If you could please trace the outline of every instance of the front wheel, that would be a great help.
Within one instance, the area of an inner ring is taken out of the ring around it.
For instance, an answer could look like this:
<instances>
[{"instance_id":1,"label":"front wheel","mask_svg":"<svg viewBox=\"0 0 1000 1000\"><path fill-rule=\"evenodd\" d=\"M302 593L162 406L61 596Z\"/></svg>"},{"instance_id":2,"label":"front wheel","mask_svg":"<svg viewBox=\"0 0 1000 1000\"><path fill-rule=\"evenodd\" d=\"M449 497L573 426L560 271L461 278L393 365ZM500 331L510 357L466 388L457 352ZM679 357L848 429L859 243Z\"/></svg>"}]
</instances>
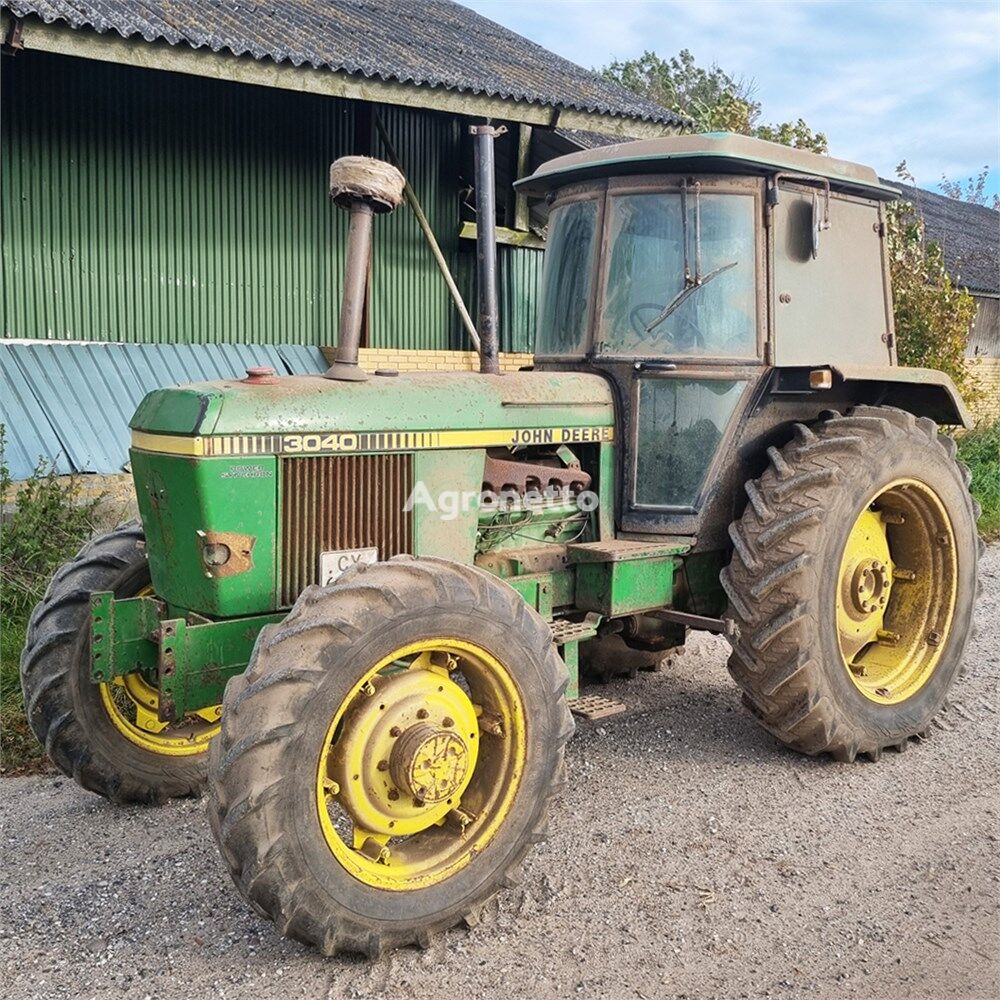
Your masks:
<instances>
[{"instance_id":1,"label":"front wheel","mask_svg":"<svg viewBox=\"0 0 1000 1000\"><path fill-rule=\"evenodd\" d=\"M975 504L968 492L968 470L955 461L955 442L938 434L933 421L887 407L857 407L846 416L834 415L811 426L797 425L794 439L782 449L769 448L770 465L761 477L746 484L749 505L730 531L735 552L721 579L730 601L728 616L738 627L729 669L744 693L744 703L768 730L795 749L811 754L826 752L847 761L862 753L876 759L887 746L904 750L910 738L925 733L956 678L970 632L977 585L978 541Z\"/></svg>"},{"instance_id":2,"label":"front wheel","mask_svg":"<svg viewBox=\"0 0 1000 1000\"><path fill-rule=\"evenodd\" d=\"M541 835L549 798L561 778L564 744L574 730L564 697L567 675L545 623L508 585L476 569L440 560L403 557L357 570L328 588L307 588L285 621L262 631L247 672L226 687L221 738L211 754L209 817L224 859L241 894L285 934L326 952L353 951L375 956L385 948L425 941L461 920L474 921L482 904L501 886L511 883L528 846Z\"/></svg>"},{"instance_id":3,"label":"front wheel","mask_svg":"<svg viewBox=\"0 0 1000 1000\"><path fill-rule=\"evenodd\" d=\"M141 525L133 521L90 541L76 556L57 571L45 595L31 615L20 663L25 707L29 723L53 763L83 787L118 802L160 803L167 798L200 795L206 781L208 744L218 731L218 707L192 712L173 724L158 720L158 691L150 679L137 672L118 677L109 685L90 682L90 593L110 590L118 600L150 593L149 567L139 544L144 540Z\"/></svg>"}]
</instances>

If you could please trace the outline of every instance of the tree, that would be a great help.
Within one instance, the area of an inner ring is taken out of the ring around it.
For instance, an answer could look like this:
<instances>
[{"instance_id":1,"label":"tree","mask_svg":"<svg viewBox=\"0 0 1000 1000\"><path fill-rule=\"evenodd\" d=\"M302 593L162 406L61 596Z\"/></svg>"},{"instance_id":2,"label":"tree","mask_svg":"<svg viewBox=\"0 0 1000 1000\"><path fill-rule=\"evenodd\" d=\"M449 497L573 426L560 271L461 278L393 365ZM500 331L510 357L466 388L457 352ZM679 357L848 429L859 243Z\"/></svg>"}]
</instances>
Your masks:
<instances>
[{"instance_id":1,"label":"tree","mask_svg":"<svg viewBox=\"0 0 1000 1000\"><path fill-rule=\"evenodd\" d=\"M985 166L981 172L974 177L969 177L964 186L961 181L950 180L943 175L938 188L948 197L973 204L985 206L989 204L985 189L989 173L989 167ZM994 193L990 207L996 210L1000 210L1000 195Z\"/></svg>"},{"instance_id":2,"label":"tree","mask_svg":"<svg viewBox=\"0 0 1000 1000\"><path fill-rule=\"evenodd\" d=\"M761 105L755 98L755 86L752 80L732 77L716 64L706 69L698 66L689 50L685 49L667 61L650 51L635 59L611 62L601 70L603 76L691 120L695 132L730 131L821 153L828 152L827 137L822 133L814 133L803 120L773 124L761 124Z\"/></svg>"},{"instance_id":3,"label":"tree","mask_svg":"<svg viewBox=\"0 0 1000 1000\"><path fill-rule=\"evenodd\" d=\"M967 402L974 402L982 393L974 371L965 358L968 337L977 311L976 302L967 289L955 285L946 268L942 248L935 242L926 240L923 219L912 203L897 201L887 204L887 250L889 257L898 361L902 365L938 369L950 376ZM896 169L897 177L912 185L914 180L903 161Z\"/></svg>"}]
</instances>

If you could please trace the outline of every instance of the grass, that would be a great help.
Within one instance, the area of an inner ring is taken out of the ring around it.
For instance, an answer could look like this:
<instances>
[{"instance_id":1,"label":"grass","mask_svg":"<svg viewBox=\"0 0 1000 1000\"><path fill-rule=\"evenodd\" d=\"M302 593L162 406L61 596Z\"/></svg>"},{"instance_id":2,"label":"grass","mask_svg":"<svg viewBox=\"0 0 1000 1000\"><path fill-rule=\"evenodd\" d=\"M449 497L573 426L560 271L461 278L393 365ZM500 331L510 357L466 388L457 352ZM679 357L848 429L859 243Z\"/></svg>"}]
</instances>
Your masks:
<instances>
[{"instance_id":1,"label":"grass","mask_svg":"<svg viewBox=\"0 0 1000 1000\"><path fill-rule=\"evenodd\" d=\"M81 482L78 476L60 477L49 463L41 458L31 477L15 484L5 460L6 428L0 422L0 502L5 506L0 513L0 774L16 774L48 767L43 748L38 744L27 723L19 676L19 658L24 642L28 618L34 605L41 599L55 569L72 557L95 531L97 513L104 496L84 497Z\"/></svg>"},{"instance_id":2,"label":"grass","mask_svg":"<svg viewBox=\"0 0 1000 1000\"><path fill-rule=\"evenodd\" d=\"M972 473L971 492L982 508L979 524L980 534L988 541L1000 541L1000 419L990 424L982 424L957 438L959 458L968 465Z\"/></svg>"},{"instance_id":3,"label":"grass","mask_svg":"<svg viewBox=\"0 0 1000 1000\"><path fill-rule=\"evenodd\" d=\"M19 656L25 639L26 621L4 619L0 626L0 774L9 775L31 773L48 770L49 766L43 747L37 741L26 720L19 675Z\"/></svg>"}]
</instances>

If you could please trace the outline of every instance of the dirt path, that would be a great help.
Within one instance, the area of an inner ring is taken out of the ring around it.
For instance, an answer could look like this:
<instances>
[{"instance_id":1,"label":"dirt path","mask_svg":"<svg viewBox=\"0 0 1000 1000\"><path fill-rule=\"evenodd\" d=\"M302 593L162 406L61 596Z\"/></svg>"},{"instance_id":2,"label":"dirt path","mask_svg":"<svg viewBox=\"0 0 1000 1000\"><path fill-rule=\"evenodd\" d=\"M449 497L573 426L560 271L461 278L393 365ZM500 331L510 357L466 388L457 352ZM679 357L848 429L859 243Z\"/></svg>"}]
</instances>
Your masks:
<instances>
[{"instance_id":1,"label":"dirt path","mask_svg":"<svg viewBox=\"0 0 1000 1000\"><path fill-rule=\"evenodd\" d=\"M533 852L522 888L507 892L475 931L454 930L425 952L403 950L372 966L359 959L326 960L278 937L237 898L217 857L200 802L178 803L158 811L111 806L59 778L19 778L0 782L0 984L7 997L263 998L268 996L417 998L460 997L726 998L764 997L992 998L1000 996L1000 835L998 786L1000 699L1000 547L985 557L978 634L968 656L968 671L932 740L873 765L810 760L785 751L748 719L725 672L725 646L700 636L672 671L611 688L631 706L627 714L600 724L583 724L569 751L570 785L552 815L550 840Z\"/></svg>"}]
</instances>

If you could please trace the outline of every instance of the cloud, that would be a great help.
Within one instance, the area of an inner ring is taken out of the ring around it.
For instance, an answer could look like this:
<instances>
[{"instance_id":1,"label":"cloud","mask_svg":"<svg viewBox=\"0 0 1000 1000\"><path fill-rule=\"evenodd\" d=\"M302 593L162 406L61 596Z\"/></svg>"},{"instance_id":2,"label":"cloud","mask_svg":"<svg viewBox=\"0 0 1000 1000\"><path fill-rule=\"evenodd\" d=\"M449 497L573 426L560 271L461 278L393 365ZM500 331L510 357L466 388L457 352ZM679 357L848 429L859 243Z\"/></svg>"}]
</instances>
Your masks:
<instances>
[{"instance_id":1,"label":"cloud","mask_svg":"<svg viewBox=\"0 0 1000 1000\"><path fill-rule=\"evenodd\" d=\"M701 65L716 62L732 75L754 80L766 120L804 119L815 129L828 133L832 154L870 164L887 176L904 157L921 185L934 188L942 175L963 179L991 164L991 189L1000 191L1000 6L993 0L838 0L521 0L465 0L466 5L583 66L597 66L652 50L665 57L688 47Z\"/></svg>"}]
</instances>

